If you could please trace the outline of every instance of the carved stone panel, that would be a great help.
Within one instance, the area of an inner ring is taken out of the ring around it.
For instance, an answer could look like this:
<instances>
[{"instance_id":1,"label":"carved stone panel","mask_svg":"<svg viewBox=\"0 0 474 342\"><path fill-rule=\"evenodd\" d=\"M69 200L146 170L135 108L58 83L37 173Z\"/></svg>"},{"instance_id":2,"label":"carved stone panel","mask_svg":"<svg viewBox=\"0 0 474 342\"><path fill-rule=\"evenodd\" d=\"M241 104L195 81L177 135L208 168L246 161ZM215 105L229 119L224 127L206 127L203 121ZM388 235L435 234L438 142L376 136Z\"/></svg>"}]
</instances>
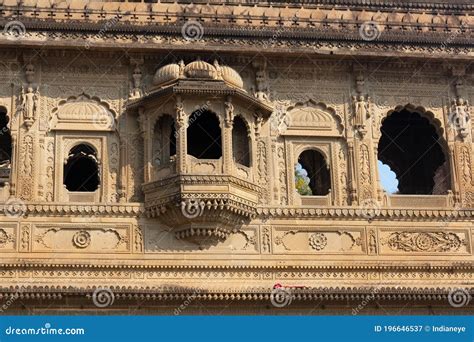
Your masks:
<instances>
[{"instance_id":1,"label":"carved stone panel","mask_svg":"<svg viewBox=\"0 0 474 342\"><path fill-rule=\"evenodd\" d=\"M4 224L0 224L0 253L2 253L12 251L16 251L17 247L17 225L13 223L2 223Z\"/></svg>"},{"instance_id":2,"label":"carved stone panel","mask_svg":"<svg viewBox=\"0 0 474 342\"><path fill-rule=\"evenodd\" d=\"M354 228L349 229L333 227L300 227L292 229L291 227L275 227L273 233L273 254L312 254L316 253L321 254L365 254L366 249L365 244L364 229Z\"/></svg>"},{"instance_id":3,"label":"carved stone panel","mask_svg":"<svg viewBox=\"0 0 474 342\"><path fill-rule=\"evenodd\" d=\"M131 248L130 238L131 234L131 227L127 225L117 225L105 224L101 225L80 223L76 224L34 224L33 231L32 252L49 252L90 253L121 253L130 252Z\"/></svg>"},{"instance_id":4,"label":"carved stone panel","mask_svg":"<svg viewBox=\"0 0 474 342\"><path fill-rule=\"evenodd\" d=\"M379 230L380 248L380 254L429 254L433 255L450 254L471 254L469 235L469 230L465 229L448 230L430 229L384 229Z\"/></svg>"},{"instance_id":5,"label":"carved stone panel","mask_svg":"<svg viewBox=\"0 0 474 342\"><path fill-rule=\"evenodd\" d=\"M145 229L145 252L150 253L202 252L211 253L229 253L254 254L259 252L259 243L258 232L255 227L246 227L239 231L233 233L224 241L214 246L208 246L204 248L196 243L189 241L180 239L176 239L175 231L171 228L154 225L147 225Z\"/></svg>"}]
</instances>

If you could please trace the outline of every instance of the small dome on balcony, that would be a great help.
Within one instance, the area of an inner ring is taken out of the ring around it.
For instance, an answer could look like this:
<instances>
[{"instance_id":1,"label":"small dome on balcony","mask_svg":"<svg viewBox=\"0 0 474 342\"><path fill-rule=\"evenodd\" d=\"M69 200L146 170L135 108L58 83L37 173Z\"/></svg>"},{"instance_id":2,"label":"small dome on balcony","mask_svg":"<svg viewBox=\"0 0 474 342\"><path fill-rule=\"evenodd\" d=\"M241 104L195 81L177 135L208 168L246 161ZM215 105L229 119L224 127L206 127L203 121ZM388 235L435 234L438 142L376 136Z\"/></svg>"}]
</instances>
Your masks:
<instances>
[{"instance_id":1,"label":"small dome on balcony","mask_svg":"<svg viewBox=\"0 0 474 342\"><path fill-rule=\"evenodd\" d=\"M243 88L243 81L241 77L237 71L230 67L226 66L222 66L220 67L222 79L226 82L233 86L240 88Z\"/></svg>"},{"instance_id":2,"label":"small dome on balcony","mask_svg":"<svg viewBox=\"0 0 474 342\"><path fill-rule=\"evenodd\" d=\"M217 61L214 61L214 65L199 59L186 65L181 61L177 63L168 64L158 69L153 78L153 86L158 87L167 85L181 79L192 79L223 80L227 85L238 88L243 88L243 80L236 70L228 66L220 66Z\"/></svg>"},{"instance_id":3,"label":"small dome on balcony","mask_svg":"<svg viewBox=\"0 0 474 342\"><path fill-rule=\"evenodd\" d=\"M208 63L201 60L197 60L197 61L192 62L187 65L186 66L184 70L187 77L192 78L215 79L217 78L217 72L214 66Z\"/></svg>"},{"instance_id":4,"label":"small dome on balcony","mask_svg":"<svg viewBox=\"0 0 474 342\"><path fill-rule=\"evenodd\" d=\"M157 70L154 76L153 80L153 84L155 85L159 85L171 82L179 78L180 74L180 67L178 64L172 63L174 64L169 64L162 67Z\"/></svg>"}]
</instances>

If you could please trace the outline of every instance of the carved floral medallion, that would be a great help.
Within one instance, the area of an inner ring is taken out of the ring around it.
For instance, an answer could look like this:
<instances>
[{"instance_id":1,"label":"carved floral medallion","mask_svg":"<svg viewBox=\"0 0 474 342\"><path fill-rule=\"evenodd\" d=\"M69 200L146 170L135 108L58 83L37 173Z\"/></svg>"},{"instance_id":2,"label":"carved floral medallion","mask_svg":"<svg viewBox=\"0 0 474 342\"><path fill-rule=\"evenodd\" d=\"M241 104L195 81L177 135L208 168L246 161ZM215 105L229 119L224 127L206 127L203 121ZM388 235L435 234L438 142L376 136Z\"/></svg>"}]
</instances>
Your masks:
<instances>
[{"instance_id":1,"label":"carved floral medallion","mask_svg":"<svg viewBox=\"0 0 474 342\"><path fill-rule=\"evenodd\" d=\"M91 241L91 237L89 233L86 231L80 231L76 233L75 233L72 240L74 245L79 248L85 248L89 246Z\"/></svg>"},{"instance_id":2,"label":"carved floral medallion","mask_svg":"<svg viewBox=\"0 0 474 342\"><path fill-rule=\"evenodd\" d=\"M312 248L318 251L323 250L327 245L327 237L322 233L313 233L309 238L309 243Z\"/></svg>"}]
</instances>

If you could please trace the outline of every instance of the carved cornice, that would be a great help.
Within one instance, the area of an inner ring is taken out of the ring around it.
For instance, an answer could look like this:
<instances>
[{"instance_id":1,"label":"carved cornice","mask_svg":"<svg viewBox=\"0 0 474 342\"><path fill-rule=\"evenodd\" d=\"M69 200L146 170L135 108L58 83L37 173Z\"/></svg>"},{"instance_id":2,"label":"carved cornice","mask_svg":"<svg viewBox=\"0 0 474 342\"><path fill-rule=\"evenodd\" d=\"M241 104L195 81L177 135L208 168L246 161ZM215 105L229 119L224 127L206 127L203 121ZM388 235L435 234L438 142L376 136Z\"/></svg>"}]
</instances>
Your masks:
<instances>
[{"instance_id":1,"label":"carved cornice","mask_svg":"<svg viewBox=\"0 0 474 342\"><path fill-rule=\"evenodd\" d=\"M302 218L358 218L366 220L361 212L361 208L353 207L313 207L309 208L293 207L267 207L265 208L261 207L257 209L257 214L264 218L285 218L294 219L295 217ZM377 209L377 213L371 220L382 220L399 218L427 220L431 219L446 220L464 220L471 221L474 216L474 210L470 209L463 209L459 210L453 209L417 209L399 208L393 209L383 208Z\"/></svg>"},{"instance_id":2,"label":"carved cornice","mask_svg":"<svg viewBox=\"0 0 474 342\"><path fill-rule=\"evenodd\" d=\"M203 6L210 7L214 5L239 6L254 6L260 8L267 8L271 7L278 8L333 8L344 9L348 8L369 9L418 9L443 11L458 10L468 10L474 7L470 0L456 0L452 1L432 0L333 0L270 0L266 1L244 0L234 0L230 1L213 1L212 5L204 4ZM196 1L188 0L163 0L159 3L166 4L177 4L191 8L195 5ZM97 4L104 3L111 4L117 7L126 7L128 1L121 0L111 1L102 1L98 0L93 2ZM65 7L62 0L50 1L51 5L51 11L56 11ZM72 11L85 7L79 4L69 3L67 5L68 10ZM38 7L40 1L30 1L28 6L22 7ZM133 2L134 8L143 4Z\"/></svg>"},{"instance_id":3,"label":"carved cornice","mask_svg":"<svg viewBox=\"0 0 474 342\"><path fill-rule=\"evenodd\" d=\"M145 105L150 100L155 99L157 100L161 98L166 97L172 94L183 95L202 95L223 96L221 97L232 96L238 98L246 104L246 108L252 109L263 114L267 117L271 114L273 110L271 107L249 95L243 90L228 86L222 81L195 79L197 80L179 80L165 87L158 88L150 92L142 98L130 101L127 106L128 108L133 109Z\"/></svg>"},{"instance_id":4,"label":"carved cornice","mask_svg":"<svg viewBox=\"0 0 474 342\"><path fill-rule=\"evenodd\" d=\"M395 301L406 300L447 302L448 297L451 287L402 287L404 288L386 286L378 287L371 286L363 287L331 287L306 288L302 289L297 288L291 289L291 294L294 300L314 301L329 300L333 301L362 300L369 296L374 300ZM113 292L116 299L133 300L186 300L189 294L193 294L194 298L198 300L222 301L231 300L260 301L270 301L272 288L266 287L229 288L224 291L197 287L188 288L176 287L140 288L136 287L113 286L108 289ZM92 296L94 291L101 286L78 287L54 286L17 286L6 288L0 288L0 298L14 294L19 298L28 300L45 298L45 294L51 299L60 299L64 296ZM474 293L474 289L470 289L469 293Z\"/></svg>"},{"instance_id":5,"label":"carved cornice","mask_svg":"<svg viewBox=\"0 0 474 342\"><path fill-rule=\"evenodd\" d=\"M29 202L26 206L25 216L42 216L81 215L135 217L144 214L145 208L143 203L116 204L60 203L34 202ZM358 218L366 220L358 207L343 207L339 206L329 207L261 207L257 208L257 215L261 218L285 218L289 219L302 218L337 218L341 219L350 218ZM398 208L394 209L382 208L371 220L386 219L417 219L424 220L435 219L459 221L471 221L474 216L474 209L420 209ZM232 176L199 176L198 180L191 176L182 176L146 184L148 190L162 187L171 183L180 184L177 178L181 178L189 184L215 184L219 182L233 183L257 191L261 189L256 185ZM5 204L0 205L0 216L4 214ZM169 200L177 198L174 194Z\"/></svg>"},{"instance_id":6,"label":"carved cornice","mask_svg":"<svg viewBox=\"0 0 474 342\"><path fill-rule=\"evenodd\" d=\"M253 265L247 258L241 266L235 261L231 264L212 263L211 261L205 259L199 260L206 262L202 264L192 264L187 260L176 260L171 263L163 263L163 261L148 261L138 264L134 261L123 260L119 263L107 264L102 261L92 260L79 260L75 263L54 263L37 259L28 259L21 263L0 261L0 269L10 270L19 269L36 269L47 270L72 269L109 270L146 270L181 271L223 271L227 270L232 271L284 271L288 272L295 271L321 271L332 272L347 271L351 272L368 271L372 272L379 271L422 272L451 272L455 271L474 272L474 261L432 261L428 262L422 261L386 261L380 260L376 261L351 263L338 261L330 261L326 262L322 261L304 264L287 265L279 263L273 263L257 261Z\"/></svg>"},{"instance_id":7,"label":"carved cornice","mask_svg":"<svg viewBox=\"0 0 474 342\"><path fill-rule=\"evenodd\" d=\"M201 49L214 49L223 53L227 52L232 53L245 51L249 53L262 52L262 39L234 37L230 35L219 37L204 37L198 42L194 42L191 46L186 39L178 35L171 37L160 35L155 36L139 34L128 35L124 34L103 34L103 40L95 40L96 34L57 32L37 32L27 31L22 41L23 46L44 46L44 41L48 40L48 47L55 48L63 48L71 45L67 42L72 40L76 41L89 42L89 51L95 48L108 49L126 48L132 51L165 51L169 50L190 51ZM426 59L438 59L443 56L461 60L473 55L473 51L468 44L459 45L451 42L449 44L443 43L449 38L441 39L438 43L426 44L416 44L403 40L396 42L368 42L351 39L344 41L338 41L327 39L320 39L316 37L306 40L294 38L280 39L277 44L273 44L267 47L265 51L283 54L288 54L288 49L292 49L292 53L327 54L342 56L347 55L355 55L381 57L399 57L401 52L406 57L422 57ZM12 42L0 37L0 45L9 46Z\"/></svg>"},{"instance_id":8,"label":"carved cornice","mask_svg":"<svg viewBox=\"0 0 474 342\"><path fill-rule=\"evenodd\" d=\"M234 184L244 188L253 190L254 191L260 191L261 187L255 184L233 176L225 175L220 176L220 175L180 175L161 180L155 181L144 185L144 190L147 191L158 190L171 184L175 185L194 184L205 185L228 184Z\"/></svg>"},{"instance_id":9,"label":"carved cornice","mask_svg":"<svg viewBox=\"0 0 474 342\"><path fill-rule=\"evenodd\" d=\"M30 202L25 205L25 209L24 216L42 216L40 215L49 216L78 215L85 216L101 216L136 217L144 212L144 208L142 204L135 203L125 204L98 204L76 203L58 203L36 202ZM0 215L4 215L5 203L0 206Z\"/></svg>"}]
</instances>

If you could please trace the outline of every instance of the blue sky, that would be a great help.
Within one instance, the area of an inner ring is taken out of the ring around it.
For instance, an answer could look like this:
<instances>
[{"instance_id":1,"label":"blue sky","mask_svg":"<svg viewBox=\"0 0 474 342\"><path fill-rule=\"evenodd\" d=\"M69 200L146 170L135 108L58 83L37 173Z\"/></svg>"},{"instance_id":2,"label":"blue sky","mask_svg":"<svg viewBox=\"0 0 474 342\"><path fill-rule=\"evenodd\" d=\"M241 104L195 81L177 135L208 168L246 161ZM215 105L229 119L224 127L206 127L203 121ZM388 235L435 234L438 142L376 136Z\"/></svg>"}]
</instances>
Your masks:
<instances>
[{"instance_id":1,"label":"blue sky","mask_svg":"<svg viewBox=\"0 0 474 342\"><path fill-rule=\"evenodd\" d=\"M384 164L380 161L378 161L378 167L380 176L380 180L382 187L385 191L389 193L393 193L397 192L398 188L398 182L395 174L388 166Z\"/></svg>"},{"instance_id":2,"label":"blue sky","mask_svg":"<svg viewBox=\"0 0 474 342\"><path fill-rule=\"evenodd\" d=\"M384 190L389 193L396 193L398 190L398 181L394 172L388 166L384 164L380 161L377 162L379 172L381 185ZM302 168L301 164L297 163L296 166L296 172L307 179L307 171ZM306 180L309 182L309 179Z\"/></svg>"}]
</instances>

